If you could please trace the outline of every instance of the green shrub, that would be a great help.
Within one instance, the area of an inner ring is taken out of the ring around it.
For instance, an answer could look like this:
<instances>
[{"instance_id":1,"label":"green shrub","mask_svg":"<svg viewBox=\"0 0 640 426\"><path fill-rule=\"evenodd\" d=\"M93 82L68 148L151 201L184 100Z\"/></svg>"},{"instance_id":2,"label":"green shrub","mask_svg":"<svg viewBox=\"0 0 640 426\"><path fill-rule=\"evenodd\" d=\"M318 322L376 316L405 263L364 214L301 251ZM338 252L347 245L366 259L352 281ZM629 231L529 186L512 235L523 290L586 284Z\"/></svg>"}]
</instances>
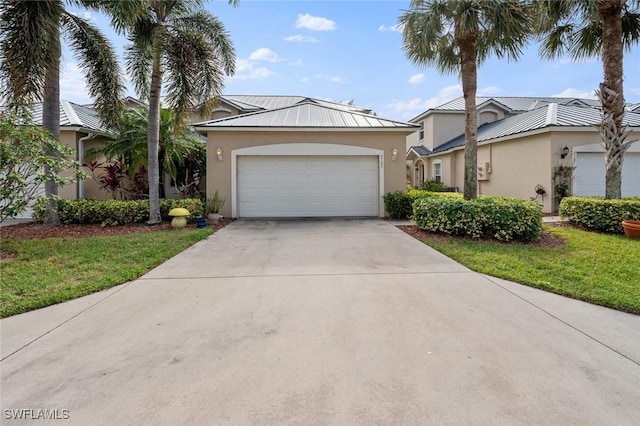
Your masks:
<instances>
[{"instance_id":1,"label":"green shrub","mask_svg":"<svg viewBox=\"0 0 640 426\"><path fill-rule=\"evenodd\" d=\"M407 218L411 214L412 210L411 200L405 192L397 191L392 193L391 192L384 195L383 200L384 198L385 209L391 218L398 219Z\"/></svg>"},{"instance_id":2,"label":"green shrub","mask_svg":"<svg viewBox=\"0 0 640 426\"><path fill-rule=\"evenodd\" d=\"M502 241L508 241L515 239L527 242L539 240L542 230L542 214L539 206L533 202L509 198L482 196L472 201L465 200L461 197L435 197L430 196L417 199L413 204L413 217L418 228L432 232L439 232L452 235L466 235L476 239L486 235Z\"/></svg>"},{"instance_id":3,"label":"green shrub","mask_svg":"<svg viewBox=\"0 0 640 426\"><path fill-rule=\"evenodd\" d=\"M624 220L640 220L640 198L609 199L605 199L601 197L567 197L562 199L559 208L559 213L561 217L568 217L572 221L590 229L612 233L623 233L623 229L620 223Z\"/></svg>"},{"instance_id":4,"label":"green shrub","mask_svg":"<svg viewBox=\"0 0 640 426\"><path fill-rule=\"evenodd\" d=\"M463 195L461 193L453 192L442 192L422 190L415 189L411 188L412 189L408 189L407 194L413 203L414 201L420 198L429 197L438 197L450 199L463 199Z\"/></svg>"},{"instance_id":5,"label":"green shrub","mask_svg":"<svg viewBox=\"0 0 640 426\"><path fill-rule=\"evenodd\" d=\"M421 186L421 190L424 190L432 192L444 192L446 191L446 187L444 183L433 180L428 180L423 182Z\"/></svg>"},{"instance_id":6,"label":"green shrub","mask_svg":"<svg viewBox=\"0 0 640 426\"><path fill-rule=\"evenodd\" d=\"M135 200L131 201L113 200L96 200L86 199L70 200L60 199L58 203L58 211L61 222L67 224L100 224L104 226L113 226L131 223L143 223L147 221L149 216L149 200ZM160 209L163 220L169 220L168 212L175 207L183 207L189 209L193 215L205 213L201 199L160 199ZM37 223L43 220L45 203L40 199L34 207L33 218Z\"/></svg>"}]
</instances>

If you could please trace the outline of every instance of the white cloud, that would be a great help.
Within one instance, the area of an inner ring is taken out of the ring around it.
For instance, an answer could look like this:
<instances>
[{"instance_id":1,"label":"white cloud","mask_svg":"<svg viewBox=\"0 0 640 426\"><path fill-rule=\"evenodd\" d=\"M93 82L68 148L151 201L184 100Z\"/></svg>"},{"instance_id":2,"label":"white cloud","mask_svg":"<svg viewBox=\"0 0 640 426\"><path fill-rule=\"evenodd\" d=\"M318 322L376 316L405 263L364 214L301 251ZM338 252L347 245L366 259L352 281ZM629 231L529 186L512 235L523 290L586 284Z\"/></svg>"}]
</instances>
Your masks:
<instances>
[{"instance_id":1,"label":"white cloud","mask_svg":"<svg viewBox=\"0 0 640 426\"><path fill-rule=\"evenodd\" d=\"M559 93L551 95L553 97L579 98L596 99L594 91L589 92L576 89L572 88L567 88Z\"/></svg>"},{"instance_id":2,"label":"white cloud","mask_svg":"<svg viewBox=\"0 0 640 426\"><path fill-rule=\"evenodd\" d=\"M461 85L457 84L457 85L448 86L442 89L434 96L428 99L416 98L406 101L399 101L387 105L387 107L393 111L395 115L399 115L406 120L414 117L420 113L428 109L433 108L462 95L462 90Z\"/></svg>"},{"instance_id":3,"label":"white cloud","mask_svg":"<svg viewBox=\"0 0 640 426\"><path fill-rule=\"evenodd\" d=\"M402 26L398 24L391 26L380 25L378 28L378 31L383 32L389 32L387 31L396 32L402 32L403 30Z\"/></svg>"},{"instance_id":4,"label":"white cloud","mask_svg":"<svg viewBox=\"0 0 640 426\"><path fill-rule=\"evenodd\" d=\"M300 79L300 82L306 83L307 82L310 80L308 77L302 77L304 78Z\"/></svg>"},{"instance_id":5,"label":"white cloud","mask_svg":"<svg viewBox=\"0 0 640 426\"><path fill-rule=\"evenodd\" d=\"M337 76L330 76L322 74L318 74L313 78L324 80L332 83L341 84L347 83L347 81L341 77Z\"/></svg>"},{"instance_id":6,"label":"white cloud","mask_svg":"<svg viewBox=\"0 0 640 426\"><path fill-rule=\"evenodd\" d=\"M238 59L236 62L236 72L231 79L244 80L261 80L269 77L276 74L276 73L264 67L255 67L254 63L248 60Z\"/></svg>"},{"instance_id":7,"label":"white cloud","mask_svg":"<svg viewBox=\"0 0 640 426\"><path fill-rule=\"evenodd\" d=\"M90 12L86 11L82 12L71 12L72 15L79 17L87 21L92 22L96 22L97 20Z\"/></svg>"},{"instance_id":8,"label":"white cloud","mask_svg":"<svg viewBox=\"0 0 640 426\"><path fill-rule=\"evenodd\" d=\"M84 76L80 67L75 63L68 62L63 65L60 78L60 99L67 100L81 104L85 104L93 102L89 96Z\"/></svg>"},{"instance_id":9,"label":"white cloud","mask_svg":"<svg viewBox=\"0 0 640 426\"><path fill-rule=\"evenodd\" d=\"M312 43L317 43L319 40L313 37L309 36L304 36L299 34L291 36L285 37L284 38L285 41L295 42Z\"/></svg>"},{"instance_id":10,"label":"white cloud","mask_svg":"<svg viewBox=\"0 0 640 426\"><path fill-rule=\"evenodd\" d=\"M424 82L426 77L425 76L424 74L420 73L419 74L413 75L408 81L409 83L414 84L419 84Z\"/></svg>"},{"instance_id":11,"label":"white cloud","mask_svg":"<svg viewBox=\"0 0 640 426\"><path fill-rule=\"evenodd\" d=\"M640 87L632 87L627 89L629 92L635 95L639 95L640 97Z\"/></svg>"},{"instance_id":12,"label":"white cloud","mask_svg":"<svg viewBox=\"0 0 640 426\"><path fill-rule=\"evenodd\" d=\"M287 65L292 66L303 66L304 64L303 60L299 58L295 62L291 62Z\"/></svg>"},{"instance_id":13,"label":"white cloud","mask_svg":"<svg viewBox=\"0 0 640 426\"><path fill-rule=\"evenodd\" d=\"M498 94L502 91L499 87L493 86L489 86L487 87L481 88L477 90L477 96L493 96Z\"/></svg>"},{"instance_id":14,"label":"white cloud","mask_svg":"<svg viewBox=\"0 0 640 426\"><path fill-rule=\"evenodd\" d=\"M281 60L276 53L267 48L259 48L251 53L248 60L260 61L277 62Z\"/></svg>"},{"instance_id":15,"label":"white cloud","mask_svg":"<svg viewBox=\"0 0 640 426\"><path fill-rule=\"evenodd\" d=\"M304 28L315 31L331 31L336 30L337 26L335 22L329 19L322 17L316 17L307 13L302 15L298 15L296 23L296 28Z\"/></svg>"}]
</instances>

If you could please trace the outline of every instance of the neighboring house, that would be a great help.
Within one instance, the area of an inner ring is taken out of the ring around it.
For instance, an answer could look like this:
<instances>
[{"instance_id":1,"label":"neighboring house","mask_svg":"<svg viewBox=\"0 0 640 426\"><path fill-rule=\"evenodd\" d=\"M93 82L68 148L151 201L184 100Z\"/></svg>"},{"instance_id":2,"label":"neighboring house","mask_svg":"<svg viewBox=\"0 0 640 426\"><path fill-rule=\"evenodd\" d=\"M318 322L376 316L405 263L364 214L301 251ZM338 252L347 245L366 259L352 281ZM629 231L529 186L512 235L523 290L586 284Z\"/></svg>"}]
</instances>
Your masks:
<instances>
[{"instance_id":1,"label":"neighboring house","mask_svg":"<svg viewBox=\"0 0 640 426\"><path fill-rule=\"evenodd\" d=\"M573 168L569 184L572 195L604 195L605 179L604 151L597 126L601 118L598 101L572 98L478 97L478 186L480 194L505 196L526 199L536 198L546 214L557 210L557 203L554 176L560 167ZM419 132L407 138L407 178L415 187L427 180L437 180L450 187L457 187L462 191L464 179L464 99L458 98L439 107L426 111L410 121L420 126ZM634 142L624 156L622 176L622 196L640 196L640 142ZM624 121L631 131L628 140L634 141L640 139L640 105L628 105ZM544 188L545 194L536 194L536 187Z\"/></svg>"},{"instance_id":2,"label":"neighboring house","mask_svg":"<svg viewBox=\"0 0 640 426\"><path fill-rule=\"evenodd\" d=\"M229 217L288 217L351 216L384 216L383 195L387 192L406 189L405 164L402 154L407 136L417 130L417 125L385 119L370 114L369 110L347 105L301 97L225 96L214 115L216 119L195 124L196 131L207 135L207 192L211 195L216 191L226 199L222 214Z\"/></svg>"}]
</instances>

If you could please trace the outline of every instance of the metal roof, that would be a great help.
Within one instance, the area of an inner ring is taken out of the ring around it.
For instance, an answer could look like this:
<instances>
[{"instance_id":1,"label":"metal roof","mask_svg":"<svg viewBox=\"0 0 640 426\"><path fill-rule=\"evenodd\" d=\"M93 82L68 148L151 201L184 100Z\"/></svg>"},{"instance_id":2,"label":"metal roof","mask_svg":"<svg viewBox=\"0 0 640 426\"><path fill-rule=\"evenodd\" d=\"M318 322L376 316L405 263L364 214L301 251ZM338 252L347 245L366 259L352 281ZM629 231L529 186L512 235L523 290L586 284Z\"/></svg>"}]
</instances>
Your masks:
<instances>
[{"instance_id":1,"label":"metal roof","mask_svg":"<svg viewBox=\"0 0 640 426\"><path fill-rule=\"evenodd\" d=\"M386 119L372 115L349 111L318 104L312 101L305 102L282 108L246 114L198 123L193 126L201 129L210 128L342 128L361 129L365 128L408 129L414 130L419 127L414 124Z\"/></svg>"},{"instance_id":2,"label":"metal roof","mask_svg":"<svg viewBox=\"0 0 640 426\"><path fill-rule=\"evenodd\" d=\"M108 131L101 121L95 110L86 106L73 103L65 100L60 100L60 127L80 127L86 130L104 133ZM30 114L34 125L42 125L43 104L40 102L33 105L30 109Z\"/></svg>"},{"instance_id":3,"label":"metal roof","mask_svg":"<svg viewBox=\"0 0 640 426\"><path fill-rule=\"evenodd\" d=\"M527 132L548 127L593 127L599 124L601 120L601 113L598 109L591 107L570 106L551 103L538 109L478 126L478 142L484 142L499 138ZM437 153L463 146L466 142L463 134L433 149L433 153ZM626 112L623 121L625 125L632 127L640 127L640 113Z\"/></svg>"},{"instance_id":4,"label":"metal roof","mask_svg":"<svg viewBox=\"0 0 640 426\"><path fill-rule=\"evenodd\" d=\"M430 150L423 145L419 145L417 146L412 146L409 151L413 151L415 153L420 156L425 156L431 153L431 150Z\"/></svg>"},{"instance_id":5,"label":"metal roof","mask_svg":"<svg viewBox=\"0 0 640 426\"><path fill-rule=\"evenodd\" d=\"M356 106L318 99L300 96L281 96L259 95L223 95L221 98L235 104L240 107L239 109L252 111L257 109L270 110L283 108L310 101L318 104L348 111L353 111L369 113L370 109Z\"/></svg>"},{"instance_id":6,"label":"metal roof","mask_svg":"<svg viewBox=\"0 0 640 426\"><path fill-rule=\"evenodd\" d=\"M510 114L516 114L540 108L549 104L554 103L571 106L583 106L600 107L600 101L593 99L576 98L558 97L487 97L480 96L476 97L476 108L481 108L493 104ZM413 122L422 118L429 113L441 111L450 112L464 112L465 106L464 97L459 97L439 106L426 110L409 121Z\"/></svg>"}]
</instances>

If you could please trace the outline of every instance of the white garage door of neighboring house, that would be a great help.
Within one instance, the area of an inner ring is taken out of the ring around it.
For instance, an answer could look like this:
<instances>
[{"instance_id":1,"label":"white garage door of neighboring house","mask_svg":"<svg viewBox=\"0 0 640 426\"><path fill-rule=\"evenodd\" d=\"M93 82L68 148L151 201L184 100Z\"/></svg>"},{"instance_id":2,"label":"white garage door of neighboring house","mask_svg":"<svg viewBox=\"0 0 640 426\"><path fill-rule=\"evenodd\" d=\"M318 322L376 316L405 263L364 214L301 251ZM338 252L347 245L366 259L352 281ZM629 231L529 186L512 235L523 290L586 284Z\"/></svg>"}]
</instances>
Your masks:
<instances>
[{"instance_id":1,"label":"white garage door of neighboring house","mask_svg":"<svg viewBox=\"0 0 640 426\"><path fill-rule=\"evenodd\" d=\"M238 217L306 217L339 216L378 216L379 194L378 157L374 156L239 156L237 163Z\"/></svg>"},{"instance_id":2,"label":"white garage door of neighboring house","mask_svg":"<svg viewBox=\"0 0 640 426\"><path fill-rule=\"evenodd\" d=\"M604 196L605 192L605 162L603 153L587 152L578 152L576 155L574 188L573 195L586 196ZM623 163L622 178L622 197L640 196L640 152L625 152Z\"/></svg>"}]
</instances>

